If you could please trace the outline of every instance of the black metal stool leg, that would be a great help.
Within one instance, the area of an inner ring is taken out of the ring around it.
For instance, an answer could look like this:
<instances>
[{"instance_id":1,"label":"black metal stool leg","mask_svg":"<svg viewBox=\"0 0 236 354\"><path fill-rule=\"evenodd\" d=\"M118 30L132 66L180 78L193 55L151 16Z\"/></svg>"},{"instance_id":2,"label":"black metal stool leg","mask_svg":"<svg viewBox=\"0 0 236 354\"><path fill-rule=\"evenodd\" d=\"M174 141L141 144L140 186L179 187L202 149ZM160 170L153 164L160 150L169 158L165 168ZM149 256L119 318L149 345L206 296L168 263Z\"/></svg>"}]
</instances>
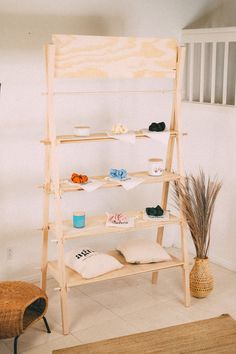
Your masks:
<instances>
[{"instance_id":1,"label":"black metal stool leg","mask_svg":"<svg viewBox=\"0 0 236 354\"><path fill-rule=\"evenodd\" d=\"M14 339L14 354L17 354L17 343L19 336L16 336Z\"/></svg>"},{"instance_id":2,"label":"black metal stool leg","mask_svg":"<svg viewBox=\"0 0 236 354\"><path fill-rule=\"evenodd\" d=\"M47 330L47 333L51 333L51 331L45 316L41 317L43 318L44 323Z\"/></svg>"}]
</instances>

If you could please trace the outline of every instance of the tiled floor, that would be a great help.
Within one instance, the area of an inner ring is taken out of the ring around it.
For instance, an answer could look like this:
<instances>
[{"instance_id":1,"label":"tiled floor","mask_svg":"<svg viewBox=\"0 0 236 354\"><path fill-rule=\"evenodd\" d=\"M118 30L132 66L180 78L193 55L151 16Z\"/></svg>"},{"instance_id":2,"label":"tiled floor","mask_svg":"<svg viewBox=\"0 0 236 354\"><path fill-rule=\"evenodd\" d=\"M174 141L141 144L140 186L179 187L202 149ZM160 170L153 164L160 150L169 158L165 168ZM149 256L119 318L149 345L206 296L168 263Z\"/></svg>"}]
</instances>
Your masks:
<instances>
[{"instance_id":1,"label":"tiled floor","mask_svg":"<svg viewBox=\"0 0 236 354\"><path fill-rule=\"evenodd\" d=\"M147 274L92 284L71 289L69 293L69 305L71 328L71 334L66 336L61 335L59 293L53 289L58 285L51 279L48 283L49 307L47 318L52 330L52 334L47 334L44 329L43 320L27 330L19 339L19 354L51 354L53 349L72 346L83 343L135 333L208 318L217 316L223 313L228 313L236 319L236 273L227 270L219 266L212 264L211 268L214 275L215 287L213 293L204 299L192 298L192 304L190 308L185 308L183 304L183 292L181 286L181 271L177 269L161 270L158 285L152 285L150 281L151 275ZM12 340L2 340L0 344L0 354L12 354Z\"/></svg>"}]
</instances>

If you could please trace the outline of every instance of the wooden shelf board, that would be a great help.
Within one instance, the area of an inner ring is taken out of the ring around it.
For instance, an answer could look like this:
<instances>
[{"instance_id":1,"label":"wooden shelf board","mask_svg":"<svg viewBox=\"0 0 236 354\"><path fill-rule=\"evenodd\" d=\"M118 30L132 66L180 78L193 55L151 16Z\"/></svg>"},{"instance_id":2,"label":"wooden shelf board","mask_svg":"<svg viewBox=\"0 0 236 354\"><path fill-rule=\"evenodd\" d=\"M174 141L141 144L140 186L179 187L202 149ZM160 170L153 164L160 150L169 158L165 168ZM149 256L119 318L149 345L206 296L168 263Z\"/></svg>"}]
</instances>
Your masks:
<instances>
[{"instance_id":1,"label":"wooden shelf board","mask_svg":"<svg viewBox=\"0 0 236 354\"><path fill-rule=\"evenodd\" d=\"M180 175L170 172L166 172L165 170L161 176L150 176L147 171L143 171L141 172L137 172L129 173L130 176L135 177L143 178L145 180L141 183L144 184L149 184L160 183L177 180L181 177ZM83 191L83 190L80 185L76 184L72 185L62 182L61 181L60 185L62 192L79 191ZM104 185L99 188L110 188L119 187L122 185L117 181L105 181ZM91 177L91 179L102 180L104 180L106 176L93 176L95 177Z\"/></svg>"},{"instance_id":2,"label":"wooden shelf board","mask_svg":"<svg viewBox=\"0 0 236 354\"><path fill-rule=\"evenodd\" d=\"M164 269L175 267L183 266L184 262L180 260L171 255L172 260L170 261L154 263L144 264L131 264L126 262L124 258L119 252L115 251L110 251L109 254L113 256L121 262L124 266L123 268L115 271L110 272L95 278L89 279L85 279L80 276L80 274L68 267L66 267L67 286L70 287L86 284L117 278L143 273L157 271ZM59 275L57 261L48 261L48 267L49 271L54 278L59 282Z\"/></svg>"},{"instance_id":3,"label":"wooden shelf board","mask_svg":"<svg viewBox=\"0 0 236 354\"><path fill-rule=\"evenodd\" d=\"M103 132L98 132L92 134L88 136L82 137L74 135L61 135L56 138L58 144L71 143L87 142L104 141L102 140L109 141L117 141L119 140L113 138L113 137L108 136L107 133ZM148 137L140 131L135 131L136 138L142 138L151 139ZM170 136L175 136L179 133L178 132L174 130L172 130L168 132L170 132ZM41 140L42 143L46 144L50 144L50 140Z\"/></svg>"},{"instance_id":4,"label":"wooden shelf board","mask_svg":"<svg viewBox=\"0 0 236 354\"><path fill-rule=\"evenodd\" d=\"M80 229L74 228L72 224L72 220L68 220L63 222L63 234L65 239L72 239L80 237L89 236L103 235L113 233L123 233L132 232L143 229L148 229L154 227L161 227L169 224L173 224L180 223L181 219L171 214L170 214L168 218L160 219L152 218L144 219L143 217L144 211L130 211L125 213L130 216L137 216L134 227L127 228L117 227L109 227L105 226L107 215L86 217L86 226ZM51 223L48 228L53 231L55 230L55 224Z\"/></svg>"}]
</instances>

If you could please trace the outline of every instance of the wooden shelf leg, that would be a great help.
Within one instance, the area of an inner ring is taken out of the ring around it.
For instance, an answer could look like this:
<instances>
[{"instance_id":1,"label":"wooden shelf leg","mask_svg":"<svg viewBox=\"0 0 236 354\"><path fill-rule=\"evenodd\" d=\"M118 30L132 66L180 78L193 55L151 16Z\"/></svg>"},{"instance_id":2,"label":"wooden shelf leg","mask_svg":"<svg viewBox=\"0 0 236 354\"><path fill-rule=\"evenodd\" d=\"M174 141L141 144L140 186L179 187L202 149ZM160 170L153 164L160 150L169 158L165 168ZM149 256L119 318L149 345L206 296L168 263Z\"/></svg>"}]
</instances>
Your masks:
<instances>
[{"instance_id":1,"label":"wooden shelf leg","mask_svg":"<svg viewBox=\"0 0 236 354\"><path fill-rule=\"evenodd\" d=\"M44 191L43 212L43 241L42 248L41 269L42 274L41 277L41 286L44 291L46 291L47 275L48 252L48 239L49 217L49 200L50 196L49 195L50 173L50 147L46 145L45 150L45 161L44 172L45 176L44 187Z\"/></svg>"},{"instance_id":2,"label":"wooden shelf leg","mask_svg":"<svg viewBox=\"0 0 236 354\"><path fill-rule=\"evenodd\" d=\"M69 329L68 312L68 300L67 298L68 296L66 287L62 288L61 287L60 295L61 307L61 311L62 329L64 335L70 334L69 333Z\"/></svg>"},{"instance_id":3,"label":"wooden shelf leg","mask_svg":"<svg viewBox=\"0 0 236 354\"><path fill-rule=\"evenodd\" d=\"M172 166L174 150L175 138L170 136L169 139L168 143L166 159L165 170L169 172L171 171L171 166ZM169 187L170 183L168 182L164 182L162 190L162 198L161 205L164 210L167 208L167 203L169 191ZM161 246L162 244L163 237L164 231L164 227L160 227L162 228L158 228L157 235L157 241ZM174 105L173 103L172 112L172 116L170 125L170 129L173 129L174 127L175 116L174 115ZM158 278L158 272L153 272L152 275L152 284L157 284Z\"/></svg>"},{"instance_id":4,"label":"wooden shelf leg","mask_svg":"<svg viewBox=\"0 0 236 354\"><path fill-rule=\"evenodd\" d=\"M68 314L67 293L67 288L65 267L64 258L64 241L62 223L61 200L60 202L61 195L59 173L59 165L56 150L57 145L56 132L53 104L54 82L55 56L55 45L47 45L45 48L45 53L47 77L47 104L46 127L46 138L50 141L50 145L46 145L45 186L45 192L49 192L49 184L53 186L55 198L54 205L55 203L55 230L57 238L58 269L60 289L61 311L63 334L68 334L69 332ZM46 226L48 223L49 200L45 199L44 216L45 239L44 240L44 266L46 263L46 243L48 236L46 230ZM46 272L44 272L43 282L46 283Z\"/></svg>"},{"instance_id":5,"label":"wooden shelf leg","mask_svg":"<svg viewBox=\"0 0 236 354\"><path fill-rule=\"evenodd\" d=\"M41 278L41 288L45 291L46 291L47 281L47 272L48 254L48 228L44 228L43 233L43 240L42 253L41 270L42 273Z\"/></svg>"},{"instance_id":6,"label":"wooden shelf leg","mask_svg":"<svg viewBox=\"0 0 236 354\"><path fill-rule=\"evenodd\" d=\"M62 326L62 330L65 335L69 333L69 322L68 317L69 319L68 308L68 300L67 291L68 293L66 274L64 258L64 241L63 237L61 221L61 217L59 216L61 213L60 203L60 199L58 199L58 195L57 194L56 201L56 225L58 240L57 246L58 256L58 264L59 276L60 292L61 314Z\"/></svg>"},{"instance_id":7,"label":"wooden shelf leg","mask_svg":"<svg viewBox=\"0 0 236 354\"><path fill-rule=\"evenodd\" d=\"M69 332L69 324L68 305L68 295L67 297L68 290L67 285L65 268L64 257L64 243L62 238L61 237L61 232L59 232L59 238L57 246L58 250L58 266L59 274L60 294L61 314L62 328L63 334L68 334Z\"/></svg>"},{"instance_id":8,"label":"wooden shelf leg","mask_svg":"<svg viewBox=\"0 0 236 354\"><path fill-rule=\"evenodd\" d=\"M157 241L161 246L162 244L163 237L164 231L164 227L160 227L161 228L158 228L157 237ZM157 284L158 278L158 272L156 271L157 272L153 272L152 275L152 284Z\"/></svg>"},{"instance_id":9,"label":"wooden shelf leg","mask_svg":"<svg viewBox=\"0 0 236 354\"><path fill-rule=\"evenodd\" d=\"M190 294L189 274L189 264L188 249L187 240L186 229L184 225L182 225L184 224L180 225L181 233L181 240L182 256L184 264L182 267L183 286L185 297L185 306L188 307L191 305Z\"/></svg>"},{"instance_id":10,"label":"wooden shelf leg","mask_svg":"<svg viewBox=\"0 0 236 354\"><path fill-rule=\"evenodd\" d=\"M157 284L158 278L158 272L153 272L152 275L152 284Z\"/></svg>"},{"instance_id":11,"label":"wooden shelf leg","mask_svg":"<svg viewBox=\"0 0 236 354\"><path fill-rule=\"evenodd\" d=\"M64 335L69 334L69 323L68 304L68 298L67 294L68 290L66 280L66 276L64 258L64 242L63 242L61 230L60 231L58 230L59 241L57 246L58 248L58 264L59 274L60 294L61 314L62 326L62 330ZM58 225L60 230L61 229L60 225Z\"/></svg>"}]
</instances>

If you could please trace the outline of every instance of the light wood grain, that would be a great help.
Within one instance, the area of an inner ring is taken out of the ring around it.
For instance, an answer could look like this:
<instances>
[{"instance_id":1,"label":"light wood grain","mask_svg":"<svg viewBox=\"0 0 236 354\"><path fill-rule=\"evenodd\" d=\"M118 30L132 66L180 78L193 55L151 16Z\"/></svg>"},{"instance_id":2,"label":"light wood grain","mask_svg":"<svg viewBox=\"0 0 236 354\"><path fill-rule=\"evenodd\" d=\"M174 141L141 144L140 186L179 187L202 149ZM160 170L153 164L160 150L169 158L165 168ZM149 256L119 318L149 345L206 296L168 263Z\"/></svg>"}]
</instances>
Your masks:
<instances>
[{"instance_id":1,"label":"light wood grain","mask_svg":"<svg viewBox=\"0 0 236 354\"><path fill-rule=\"evenodd\" d=\"M91 90L71 91L54 91L54 96L61 96L66 95L64 96L71 95L126 95L131 94L129 95L140 94L148 94L153 93L170 94L174 91L173 90L167 89L154 89L136 90L119 89L115 90ZM47 92L42 92L43 96L47 95Z\"/></svg>"},{"instance_id":2,"label":"light wood grain","mask_svg":"<svg viewBox=\"0 0 236 354\"><path fill-rule=\"evenodd\" d=\"M65 35L52 35L52 40L56 47L55 76L60 77L102 78L132 78L155 77L169 77L173 78L175 76L176 60L177 43L175 39L119 37Z\"/></svg>"},{"instance_id":3,"label":"light wood grain","mask_svg":"<svg viewBox=\"0 0 236 354\"><path fill-rule=\"evenodd\" d=\"M61 314L62 318L62 329L64 334L68 334L69 332L68 310L66 277L65 273L64 254L63 236L61 203L60 201L61 195L60 188L59 169L57 155L56 130L55 118L54 113L54 102L53 98L54 86L54 74L55 66L54 68L55 58L55 46L49 44L46 48L46 56L47 84L47 113L49 140L50 138L51 143L49 147L50 163L50 171L47 172L50 173L51 184L52 183L54 187L55 203L54 202L55 217L55 228L57 236L58 243L57 244L58 266L59 270L59 282L61 290L60 293Z\"/></svg>"},{"instance_id":4,"label":"light wood grain","mask_svg":"<svg viewBox=\"0 0 236 354\"><path fill-rule=\"evenodd\" d=\"M126 262L124 258L119 252L115 251L110 251L109 254L113 256L121 262L125 266L118 270L110 272L95 278L90 279L86 279L82 278L80 274L68 267L66 267L66 273L67 283L68 287L71 287L91 283L107 280L124 277L126 276L130 276L141 273L151 272L155 270L158 270L170 268L183 266L183 262L172 256L171 255L172 260L163 262L144 264L131 264ZM48 265L49 271L56 280L59 280L59 275L57 261L50 261Z\"/></svg>"},{"instance_id":5,"label":"light wood grain","mask_svg":"<svg viewBox=\"0 0 236 354\"><path fill-rule=\"evenodd\" d=\"M178 57L176 83L176 94L175 115L176 123L174 128L180 132L182 131L181 101L180 89L182 85L184 67L185 55L185 48L182 47L178 49ZM185 306L188 307L190 306L190 298L189 275L189 265L188 248L187 241L186 224L181 222L180 226L181 240L181 244L182 258L184 262L184 265L182 269L183 279L183 287L185 299ZM176 137L177 166L177 171L182 178L180 182L184 183L184 179L183 150L183 142L182 135L178 134ZM182 210L182 202L180 198L180 218L184 221Z\"/></svg>"},{"instance_id":6,"label":"light wood grain","mask_svg":"<svg viewBox=\"0 0 236 354\"><path fill-rule=\"evenodd\" d=\"M153 184L173 181L177 180L181 178L181 176L173 172L170 172L164 171L162 175L160 176L150 176L147 171L143 171L139 172L129 172L129 176L141 178L144 180L141 184ZM90 179L98 180L99 181L103 181L104 183L100 188L112 188L121 187L121 183L117 180L117 181L106 180L107 175L103 175L101 176L89 176ZM75 183L73 184L69 184L63 180L60 183L60 189L62 193L65 192L83 191L85 190L81 188L80 184ZM38 187L43 188L46 192L46 193L50 194L54 193L54 191L53 186L54 185L51 184L47 185L42 185Z\"/></svg>"},{"instance_id":7,"label":"light wood grain","mask_svg":"<svg viewBox=\"0 0 236 354\"><path fill-rule=\"evenodd\" d=\"M167 149L165 165L165 170L167 173L171 171L174 155L175 139L177 135L175 133L174 135L170 134L168 142ZM172 98L171 117L169 128L170 131L178 131L176 130L175 130L177 126L176 119L176 108L177 94L176 90L177 84L177 78L179 74L177 69L177 74L175 80L173 80L173 94ZM170 184L168 180L164 181L162 189L161 206L165 211L167 207L167 205L169 192L169 188ZM164 227L162 226L163 227L158 227L157 232L157 241L161 246L162 242L164 233ZM152 277L152 284L156 284L158 280L158 272L153 272ZM177 59L179 60L179 56ZM180 133L179 131L178 134Z\"/></svg>"},{"instance_id":8,"label":"light wood grain","mask_svg":"<svg viewBox=\"0 0 236 354\"><path fill-rule=\"evenodd\" d=\"M183 275L186 303L188 299L188 286L187 279L188 271L186 241L183 225L183 218L172 215L164 219L157 219L143 218L143 212L131 211L126 214L130 216L136 216L134 228L105 227L106 216L86 217L86 227L82 229L73 228L72 221L62 222L61 193L65 191L81 190L78 186L65 186L59 178L58 149L58 144L107 141L115 140L103 132L93 134L88 137L80 137L72 135L56 136L56 127L54 113L55 106L54 101L54 94L67 94L67 92L56 92L54 88L55 78L65 77L92 78L132 78L155 77L170 77L174 79L173 92L173 103L166 163L166 172L160 177L149 177L146 172L137 172L131 175L144 178L144 183L164 183L162 199L162 204L167 205L169 182L181 178L181 173L176 174L172 173L172 165L175 139L177 142L177 151L178 169L182 170L182 156L181 152L182 138L180 115L180 84L182 73L181 51L177 48L177 41L170 39L110 37L59 35L53 35L53 44L46 46L47 106L46 132L44 141L46 153L44 192L46 196L44 206L43 249L42 263L44 288L46 284L46 272L49 271L59 283L61 303L62 325L64 335L69 332L68 304L67 293L68 287L146 272L153 272L157 274L157 270L180 266L183 270ZM138 265L127 264L122 256L115 251L111 253L124 264L123 269L112 272L99 277L88 280L82 279L80 275L64 265L64 241L80 237L125 233L154 227L158 228L158 240L162 240L164 226L171 224L179 224L181 228L182 251L183 260L178 260L173 257L172 261L157 263ZM56 234L57 256L57 261L47 262L48 230L52 230ZM48 225L49 207L49 195L53 190L54 196L54 208L55 222ZM135 137L149 139L141 131L137 131ZM110 188L118 185L114 183L105 183L104 188ZM110 93L114 94L119 92L107 92L93 91L94 94ZM74 94L83 94L88 92L70 92ZM98 176L94 178L101 179L105 176Z\"/></svg>"},{"instance_id":9,"label":"light wood grain","mask_svg":"<svg viewBox=\"0 0 236 354\"><path fill-rule=\"evenodd\" d=\"M61 135L56 137L56 140L57 144L74 143L88 142L105 141L118 141L115 138L108 136L108 134L104 132L96 132L98 133L93 133L88 136L84 136L68 135ZM148 137L140 131L135 131L135 137L138 138L151 139ZM40 141L41 143L46 144L51 144L51 140L45 139ZM178 132L174 130L170 130L169 132L171 136L174 136L178 134ZM184 136L187 133L183 133Z\"/></svg>"},{"instance_id":10,"label":"light wood grain","mask_svg":"<svg viewBox=\"0 0 236 354\"><path fill-rule=\"evenodd\" d=\"M86 217L86 227L79 229L74 228L71 220L67 220L63 222L63 231L64 239L72 239L80 237L102 235L109 234L133 232L137 230L147 229L155 227L160 227L165 225L172 224L180 223L181 221L179 218L171 214L168 219L154 218L143 218L143 211L129 211L125 213L130 216L137 216L137 219L135 221L135 227L126 228L118 227L105 227L106 219L106 214L103 215ZM56 231L54 223L50 223L50 230Z\"/></svg>"},{"instance_id":11,"label":"light wood grain","mask_svg":"<svg viewBox=\"0 0 236 354\"><path fill-rule=\"evenodd\" d=\"M176 146L176 155L177 159L178 173L182 179L183 173L183 167L182 144L182 140L181 111L181 87L182 83L183 73L185 54L185 47L178 48L177 73L176 77L174 81L174 91L172 105L172 112L170 124L170 130L178 131L178 133L175 137L170 135L167 150L165 171L171 171L173 160L174 149L175 139L177 143ZM168 198L169 192L169 182L168 180L163 183L161 206L165 210L167 207ZM162 245L163 238L164 232L164 226L160 226L162 227L158 227L157 234L157 242ZM152 276L152 283L156 285L158 278L158 273L154 272ZM188 297L187 292L189 291L186 287L184 288L185 294L186 299ZM186 255L185 269L187 269L187 257ZM180 224L182 234L182 223L181 226Z\"/></svg>"},{"instance_id":12,"label":"light wood grain","mask_svg":"<svg viewBox=\"0 0 236 354\"><path fill-rule=\"evenodd\" d=\"M143 184L149 184L162 183L166 181L173 181L178 179L181 177L177 174L173 173L164 171L162 175L160 176L150 176L147 171L142 171L144 172L134 172L128 173L130 177L135 177L144 179ZM89 178L101 181L104 181L104 185L99 188L110 188L121 187L121 183L118 181L108 181L104 179L108 176L103 175L105 176L97 176L89 177ZM61 182L60 187L61 185L61 190L62 192L83 191L83 190L80 185L79 185L75 183L73 185L65 183L66 182ZM51 191L49 192L52 192L52 188Z\"/></svg>"},{"instance_id":13,"label":"light wood grain","mask_svg":"<svg viewBox=\"0 0 236 354\"><path fill-rule=\"evenodd\" d=\"M46 145L45 148L45 154L44 175L45 186L44 190L43 211L43 236L42 245L41 266L42 277L41 280L41 287L45 292L46 290L46 279L47 273L48 251L48 238L49 216L49 204L50 182L50 146Z\"/></svg>"},{"instance_id":14,"label":"light wood grain","mask_svg":"<svg viewBox=\"0 0 236 354\"><path fill-rule=\"evenodd\" d=\"M51 149L49 145L45 145L44 164L44 189L43 212L43 238L42 243L41 266L41 270L42 274L41 281L41 288L46 292L47 274L48 252L48 244L49 210L49 203L50 181L51 165L50 167L51 159L50 152ZM49 78L48 73L48 67L49 63L48 58L48 48L46 45L44 49L45 59L45 64L47 76L47 90L50 90ZM50 139L50 133L49 118L46 114L45 125L45 135L47 139ZM49 97L47 97L47 107L49 103Z\"/></svg>"}]
</instances>

